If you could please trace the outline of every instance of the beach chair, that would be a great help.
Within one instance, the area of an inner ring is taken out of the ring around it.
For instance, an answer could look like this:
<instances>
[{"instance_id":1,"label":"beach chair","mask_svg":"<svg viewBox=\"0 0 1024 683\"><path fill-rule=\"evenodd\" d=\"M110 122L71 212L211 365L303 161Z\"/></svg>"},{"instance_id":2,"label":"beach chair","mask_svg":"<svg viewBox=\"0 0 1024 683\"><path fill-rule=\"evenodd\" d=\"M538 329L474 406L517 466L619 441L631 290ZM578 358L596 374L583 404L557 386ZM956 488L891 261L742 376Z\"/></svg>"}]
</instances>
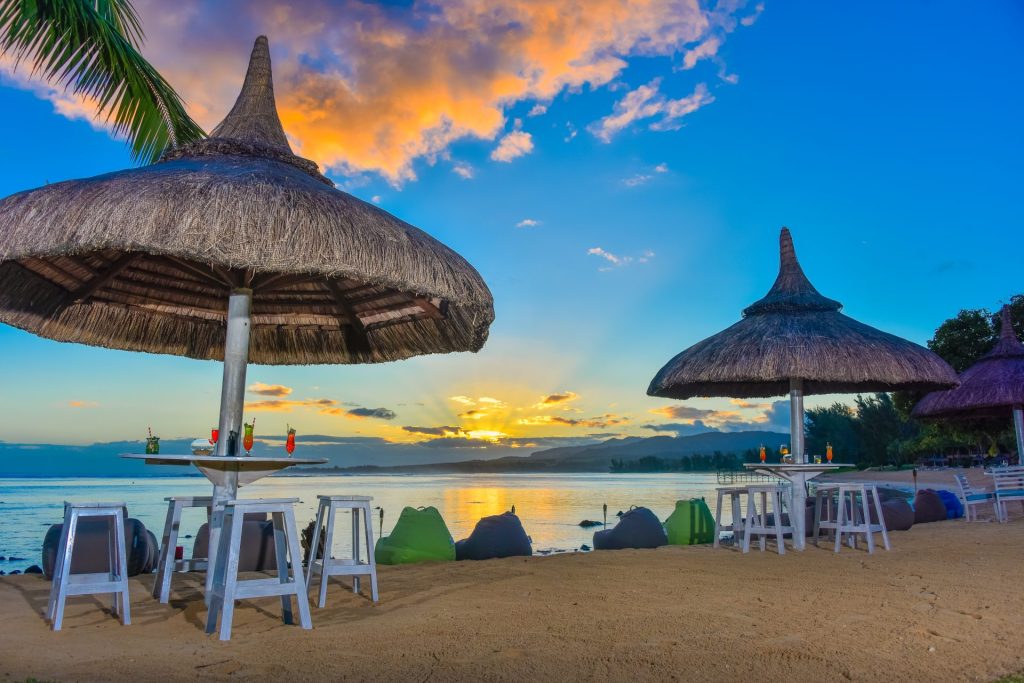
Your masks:
<instances>
[{"instance_id":1,"label":"beach chair","mask_svg":"<svg viewBox=\"0 0 1024 683\"><path fill-rule=\"evenodd\" d=\"M997 515L1000 522L1008 522L1008 516L1007 503L1014 502L1020 502L1024 511L1024 468L1006 468L1006 471L993 471L994 491Z\"/></svg>"},{"instance_id":2,"label":"beach chair","mask_svg":"<svg viewBox=\"0 0 1024 683\"><path fill-rule=\"evenodd\" d=\"M991 503L996 520L1001 516L996 506L995 495L983 487L975 489L970 483L965 475L961 473L956 473L954 477L960 489L960 497L964 507L965 513L964 517L968 522L973 521L978 521L977 510L977 506Z\"/></svg>"}]
</instances>

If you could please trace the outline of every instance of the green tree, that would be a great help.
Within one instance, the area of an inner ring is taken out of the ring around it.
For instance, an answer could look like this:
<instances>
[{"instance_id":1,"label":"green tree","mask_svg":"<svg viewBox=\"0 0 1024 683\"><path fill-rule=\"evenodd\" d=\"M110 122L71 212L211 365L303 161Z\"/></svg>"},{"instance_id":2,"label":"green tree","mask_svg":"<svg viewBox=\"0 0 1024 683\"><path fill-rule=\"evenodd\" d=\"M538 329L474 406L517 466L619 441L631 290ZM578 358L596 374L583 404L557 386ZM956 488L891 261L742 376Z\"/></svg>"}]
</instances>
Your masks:
<instances>
[{"instance_id":1,"label":"green tree","mask_svg":"<svg viewBox=\"0 0 1024 683\"><path fill-rule=\"evenodd\" d=\"M832 406L806 410L806 444L808 453L825 455L827 444L832 444L835 456L844 462L856 462L860 460L861 444L857 424L856 413L847 405L836 401Z\"/></svg>"},{"instance_id":2,"label":"green tree","mask_svg":"<svg viewBox=\"0 0 1024 683\"><path fill-rule=\"evenodd\" d=\"M95 101L99 115L112 123L113 132L127 136L135 161L155 162L165 149L203 138L205 133L190 117L176 92L139 51L144 36L136 13L129 0L0 0L0 53L9 54L19 61L29 58L34 72L51 82Z\"/></svg>"},{"instance_id":3,"label":"green tree","mask_svg":"<svg viewBox=\"0 0 1024 683\"><path fill-rule=\"evenodd\" d=\"M902 464L902 455L906 450L895 446L899 443L916 437L918 432L917 424L902 417L896 407L891 395L887 393L878 393L873 396L866 397L858 395L855 400L857 416L857 431L860 437L862 461L873 465L894 464Z\"/></svg>"},{"instance_id":4,"label":"green tree","mask_svg":"<svg viewBox=\"0 0 1024 683\"><path fill-rule=\"evenodd\" d=\"M958 373L962 372L994 347L995 339L990 312L984 309L974 309L972 310L962 310L954 317L943 322L936 331L934 336L928 343L929 348L949 363Z\"/></svg>"}]
</instances>

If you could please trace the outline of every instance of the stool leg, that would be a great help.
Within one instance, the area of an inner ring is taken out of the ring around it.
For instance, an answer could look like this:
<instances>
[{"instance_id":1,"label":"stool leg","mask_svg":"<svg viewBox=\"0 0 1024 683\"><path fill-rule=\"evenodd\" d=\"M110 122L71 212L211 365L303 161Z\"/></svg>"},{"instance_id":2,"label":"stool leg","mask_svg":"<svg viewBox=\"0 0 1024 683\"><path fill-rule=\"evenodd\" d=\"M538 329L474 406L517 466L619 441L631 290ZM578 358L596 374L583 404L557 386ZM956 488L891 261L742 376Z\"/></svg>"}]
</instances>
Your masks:
<instances>
[{"instance_id":1,"label":"stool leg","mask_svg":"<svg viewBox=\"0 0 1024 683\"><path fill-rule=\"evenodd\" d=\"M64 524L62 529L61 542L59 546L50 599L50 617L53 631L61 630L65 605L78 517L77 511L66 508Z\"/></svg>"},{"instance_id":2,"label":"stool leg","mask_svg":"<svg viewBox=\"0 0 1024 683\"><path fill-rule=\"evenodd\" d=\"M763 492L761 494L761 510L759 518L759 524L760 528L765 529L767 526L767 493ZM766 549L766 545L767 541L766 534L762 533L759 536L759 541L760 549L763 553Z\"/></svg>"},{"instance_id":3,"label":"stool leg","mask_svg":"<svg viewBox=\"0 0 1024 683\"><path fill-rule=\"evenodd\" d=\"M216 573L216 565L219 560L219 550L226 512L223 504L218 505L215 498L208 528L208 551L206 579L206 601L208 605Z\"/></svg>"},{"instance_id":4,"label":"stool leg","mask_svg":"<svg viewBox=\"0 0 1024 683\"><path fill-rule=\"evenodd\" d=\"M873 555L874 549L874 540L872 530L866 489L862 487L860 490L862 513L864 517L864 526L868 553Z\"/></svg>"},{"instance_id":5,"label":"stool leg","mask_svg":"<svg viewBox=\"0 0 1024 683\"><path fill-rule=\"evenodd\" d=\"M357 566L360 562L361 555L360 546L360 510L358 506L351 508L352 536L352 555L353 561ZM356 575L352 575L352 589L355 594L360 593L360 577Z\"/></svg>"},{"instance_id":6,"label":"stool leg","mask_svg":"<svg viewBox=\"0 0 1024 683\"><path fill-rule=\"evenodd\" d=\"M749 493L747 503L747 507L745 525L743 537L742 552L745 554L749 552L750 538L752 529L753 517L756 512L755 507L755 495Z\"/></svg>"},{"instance_id":7,"label":"stool leg","mask_svg":"<svg viewBox=\"0 0 1024 683\"><path fill-rule=\"evenodd\" d=\"M731 496L732 522L732 528L734 540L734 547L738 547L742 542L744 535L744 526L742 516L742 505L741 494L734 492Z\"/></svg>"},{"instance_id":8,"label":"stool leg","mask_svg":"<svg viewBox=\"0 0 1024 683\"><path fill-rule=\"evenodd\" d=\"M313 573L317 557L320 547L320 535L323 522L324 506L324 501L320 499L313 529L313 536L311 540L309 559L306 570L306 584L308 588L312 583ZM323 573L323 566L321 566L321 576Z\"/></svg>"},{"instance_id":9,"label":"stool leg","mask_svg":"<svg viewBox=\"0 0 1024 683\"><path fill-rule=\"evenodd\" d=\"M879 497L877 493L877 489L873 489L873 495L874 505L878 518L884 547L887 551L891 549L887 532L887 529L883 514L882 508ZM975 515L977 514L975 510Z\"/></svg>"},{"instance_id":10,"label":"stool leg","mask_svg":"<svg viewBox=\"0 0 1024 683\"><path fill-rule=\"evenodd\" d=\"M298 560L301 556L297 535L293 509L289 506L284 513L284 519L289 553L293 561L293 579L297 585L295 593L301 628L308 630L312 628L307 590ZM329 553L329 547L325 551L325 558Z\"/></svg>"},{"instance_id":11,"label":"stool leg","mask_svg":"<svg viewBox=\"0 0 1024 683\"><path fill-rule=\"evenodd\" d=\"M106 522L107 529L108 581L119 583L120 580L118 566L118 547L116 535L116 524L115 517L100 518ZM119 590L112 593L112 613L119 616L121 612L121 596Z\"/></svg>"},{"instance_id":12,"label":"stool leg","mask_svg":"<svg viewBox=\"0 0 1024 683\"><path fill-rule=\"evenodd\" d=\"M715 527L714 531L713 548L718 548L720 544L719 540L722 526L721 520L724 492L720 491L719 490L717 499L715 519Z\"/></svg>"},{"instance_id":13,"label":"stool leg","mask_svg":"<svg viewBox=\"0 0 1024 683\"><path fill-rule=\"evenodd\" d=\"M363 508L363 522L364 524L371 584L371 598L374 603L378 602L378 590L376 566L374 551L374 542L370 507L367 502Z\"/></svg>"},{"instance_id":14,"label":"stool leg","mask_svg":"<svg viewBox=\"0 0 1024 683\"><path fill-rule=\"evenodd\" d=\"M781 518L782 514L782 504L783 492L777 489L773 495L773 505L775 509L774 520L778 554L785 555L785 549ZM792 517L792 510L789 515ZM796 532L794 529L794 536Z\"/></svg>"},{"instance_id":15,"label":"stool leg","mask_svg":"<svg viewBox=\"0 0 1024 683\"><path fill-rule=\"evenodd\" d=\"M835 545L834 552L838 553L840 551L843 529L845 523L846 513L845 497L843 489L839 489L838 496L838 507L835 534Z\"/></svg>"},{"instance_id":16,"label":"stool leg","mask_svg":"<svg viewBox=\"0 0 1024 683\"><path fill-rule=\"evenodd\" d=\"M289 580L287 542L283 513L271 512L274 536L276 561L279 580L280 584L287 584ZM291 606L291 597L287 595L281 595L282 615L284 623L289 625L293 623L293 616ZM293 559L293 571L297 576L301 571L301 566Z\"/></svg>"},{"instance_id":17,"label":"stool leg","mask_svg":"<svg viewBox=\"0 0 1024 683\"><path fill-rule=\"evenodd\" d=\"M334 546L334 536L336 517L337 511L333 501L329 501L326 512L327 516L327 526L326 539L324 551L324 557L322 562L317 607L324 608L326 601L330 566L332 558L332 550Z\"/></svg>"},{"instance_id":18,"label":"stool leg","mask_svg":"<svg viewBox=\"0 0 1024 683\"><path fill-rule=\"evenodd\" d=\"M116 553L116 565L112 563L112 572L116 571L121 588L118 594L119 598L118 610L122 625L127 625L131 624L130 613L130 597L127 570L127 558L125 534L125 524L126 510L122 509L114 518L114 529Z\"/></svg>"},{"instance_id":19,"label":"stool leg","mask_svg":"<svg viewBox=\"0 0 1024 683\"><path fill-rule=\"evenodd\" d=\"M180 526L180 520L182 507L179 501L172 501L169 506L162 539L162 543L153 592L153 597L158 599L160 603L166 604L169 600L169 592L175 557L176 543Z\"/></svg>"}]
</instances>

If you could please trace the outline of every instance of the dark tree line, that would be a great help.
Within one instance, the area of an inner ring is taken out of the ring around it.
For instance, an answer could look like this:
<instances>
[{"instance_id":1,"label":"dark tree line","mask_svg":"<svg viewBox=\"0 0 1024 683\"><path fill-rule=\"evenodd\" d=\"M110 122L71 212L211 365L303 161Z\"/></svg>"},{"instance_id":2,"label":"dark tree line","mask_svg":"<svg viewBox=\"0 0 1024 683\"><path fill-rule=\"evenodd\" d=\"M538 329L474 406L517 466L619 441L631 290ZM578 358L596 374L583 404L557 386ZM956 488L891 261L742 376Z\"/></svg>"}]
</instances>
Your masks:
<instances>
[{"instance_id":1,"label":"dark tree line","mask_svg":"<svg viewBox=\"0 0 1024 683\"><path fill-rule=\"evenodd\" d=\"M744 462L753 462L758 456L755 450L749 449L741 455L726 454L716 450L712 455L696 454L680 457L669 457L647 456L634 460L612 459L610 471L616 473L628 472L632 473L641 472L703 472L727 470L741 470Z\"/></svg>"},{"instance_id":2,"label":"dark tree line","mask_svg":"<svg viewBox=\"0 0 1024 683\"><path fill-rule=\"evenodd\" d=\"M831 406L807 410L807 453L824 453L826 443L831 443L837 460L861 465L906 464L925 456L938 455L970 455L991 456L1014 453L1016 444L1009 418L967 421L920 422L911 418L910 413L923 394L912 392L895 392L856 397L853 406L837 402ZM965 370L993 348L999 336L999 314L985 309L964 310L941 324L928 344L929 348L943 358L958 372ZM1010 301L1015 331L1019 337L1024 336L1024 295L1014 295Z\"/></svg>"}]
</instances>

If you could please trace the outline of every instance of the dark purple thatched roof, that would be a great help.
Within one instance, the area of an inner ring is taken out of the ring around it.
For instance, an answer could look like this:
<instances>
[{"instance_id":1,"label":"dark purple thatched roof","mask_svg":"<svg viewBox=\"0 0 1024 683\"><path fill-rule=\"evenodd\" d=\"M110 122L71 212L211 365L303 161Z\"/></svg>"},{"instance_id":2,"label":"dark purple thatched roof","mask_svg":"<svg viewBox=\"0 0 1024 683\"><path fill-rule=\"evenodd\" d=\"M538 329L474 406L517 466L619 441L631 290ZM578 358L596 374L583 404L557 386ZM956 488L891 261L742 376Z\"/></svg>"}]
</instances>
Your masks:
<instances>
[{"instance_id":1,"label":"dark purple thatched roof","mask_svg":"<svg viewBox=\"0 0 1024 683\"><path fill-rule=\"evenodd\" d=\"M1024 406L1024 347L1014 334L1009 306L1004 306L1001 313L1001 326L1000 339L992 350L960 375L960 385L954 389L930 393L915 406L912 416L922 418L939 418L960 417L965 418L1008 415L1014 406Z\"/></svg>"},{"instance_id":2,"label":"dark purple thatched roof","mask_svg":"<svg viewBox=\"0 0 1024 683\"><path fill-rule=\"evenodd\" d=\"M798 263L789 230L783 227L780 238L780 273L769 294L743 311L743 319L727 329L687 349L671 360L654 378L648 390L648 395L680 399L702 396L721 396L744 398L782 395L790 391L790 379L803 379L805 394L852 393L908 389L927 390L956 386L956 372L936 354L916 344L858 322L840 313L841 304L820 294L809 281Z\"/></svg>"}]
</instances>

